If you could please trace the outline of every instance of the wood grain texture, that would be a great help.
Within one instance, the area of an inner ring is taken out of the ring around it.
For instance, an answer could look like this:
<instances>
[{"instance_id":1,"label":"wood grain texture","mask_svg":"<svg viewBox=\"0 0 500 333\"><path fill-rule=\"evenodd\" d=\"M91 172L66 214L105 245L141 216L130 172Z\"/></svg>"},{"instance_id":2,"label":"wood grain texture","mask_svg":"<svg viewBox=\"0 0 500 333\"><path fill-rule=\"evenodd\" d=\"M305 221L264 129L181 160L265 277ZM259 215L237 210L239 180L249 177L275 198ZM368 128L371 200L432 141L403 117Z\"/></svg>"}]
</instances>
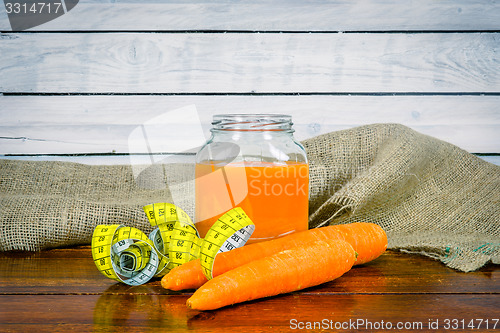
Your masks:
<instances>
[{"instance_id":1,"label":"wood grain texture","mask_svg":"<svg viewBox=\"0 0 500 333\"><path fill-rule=\"evenodd\" d=\"M128 139L133 130L145 122L191 104L196 106L204 135L208 138L213 114L224 113L286 113L292 115L296 139L301 140L332 131L373 123L401 123L418 131L452 143L470 152L479 153L500 152L500 114L498 110L500 96L278 96L189 96L0 96L0 154L87 153L138 153L130 150ZM156 140L151 138L151 149L155 152L164 152L164 143L177 139L180 135L179 131L195 132L198 127L175 123Z\"/></svg>"},{"instance_id":2,"label":"wood grain texture","mask_svg":"<svg viewBox=\"0 0 500 333\"><path fill-rule=\"evenodd\" d=\"M150 1L144 2L135 0L127 1L88 1L81 1L71 11L55 20L31 29L31 31L86 30L133 30L140 31L163 30L211 30L286 31L335 31L440 30L498 30L500 26L500 4L493 1L453 1L449 0L443 1L422 0L417 2L408 0L402 1L327 1L323 0L278 2L269 0L253 1ZM3 5L0 9L0 30L11 31Z\"/></svg>"},{"instance_id":3,"label":"wood grain texture","mask_svg":"<svg viewBox=\"0 0 500 333\"><path fill-rule=\"evenodd\" d=\"M395 324L399 322L415 323L417 331L426 331L430 322L438 321L440 330L445 330L446 319L466 320L466 325L472 319L489 319L490 331L497 315L500 271L497 265L489 265L476 272L468 273L458 273L431 259L419 256L388 252L370 263L356 267L337 280L315 287L292 293L240 304L209 312L200 312L188 309L184 303L193 291L173 292L162 289L158 281L135 287L113 282L100 274L92 263L90 248L86 246L70 249L57 249L35 253L15 252L0 253L0 331L25 331L34 328L41 332L84 331L125 331L139 332L161 330L165 331L226 332L230 330L249 332L275 332L279 330L289 330L293 326L325 321L324 325L361 320L366 321L357 328L370 330L366 325L383 322ZM481 331L487 331L484 322ZM324 326L333 331L341 330Z\"/></svg>"},{"instance_id":4,"label":"wood grain texture","mask_svg":"<svg viewBox=\"0 0 500 333\"><path fill-rule=\"evenodd\" d=\"M337 33L307 34L278 33L268 34L184 34L166 33L156 34L124 33L18 34L8 33L0 36L0 53L6 55L0 64L0 91L11 93L27 92L32 93L52 92L63 93L260 93L348 92L377 93L496 92L500 92L500 33L364 34L341 34Z\"/></svg>"},{"instance_id":5,"label":"wood grain texture","mask_svg":"<svg viewBox=\"0 0 500 333\"><path fill-rule=\"evenodd\" d=\"M33 294L35 289L37 294L79 294L83 293L98 294L127 294L132 292L149 294L190 295L193 291L177 292L164 290L157 280L137 288L118 283L103 276L94 265L89 246L70 249L57 249L35 253L17 252L8 252L0 253L0 264L4 267L0 271L0 294L13 294L26 295ZM341 279L301 292L308 294L353 293L381 293L388 294L409 293L454 293L457 287L464 293L500 293L500 285L496 283L500 278L500 270L498 266L491 265L471 274L460 274L446 267L440 262L414 255L407 255L396 252L387 252L375 261L367 264L355 267Z\"/></svg>"},{"instance_id":6,"label":"wood grain texture","mask_svg":"<svg viewBox=\"0 0 500 333\"><path fill-rule=\"evenodd\" d=\"M373 327L380 327L382 321L396 329L399 322L415 331L429 331L430 322L438 322L439 331L450 331L452 322L446 320L463 320L466 326L472 319L477 327L479 318L483 320L481 332L497 332L498 295L470 295L460 294L436 295L432 294L404 295L302 295L290 294L259 301L246 303L212 312L197 312L187 309L185 302L188 296L149 295L131 294L127 295L26 295L0 296L3 306L1 312L2 320L0 328L5 331L29 331L36 327L37 332L84 332L95 331L112 332L116 331L139 332L162 330L172 332L226 332L230 330L242 332L270 332L285 331L317 323L316 330L342 331L342 326L336 330L334 325L343 325L349 331L349 320L358 322L358 330L376 331ZM489 329L486 329L486 319L489 319Z\"/></svg>"}]
</instances>

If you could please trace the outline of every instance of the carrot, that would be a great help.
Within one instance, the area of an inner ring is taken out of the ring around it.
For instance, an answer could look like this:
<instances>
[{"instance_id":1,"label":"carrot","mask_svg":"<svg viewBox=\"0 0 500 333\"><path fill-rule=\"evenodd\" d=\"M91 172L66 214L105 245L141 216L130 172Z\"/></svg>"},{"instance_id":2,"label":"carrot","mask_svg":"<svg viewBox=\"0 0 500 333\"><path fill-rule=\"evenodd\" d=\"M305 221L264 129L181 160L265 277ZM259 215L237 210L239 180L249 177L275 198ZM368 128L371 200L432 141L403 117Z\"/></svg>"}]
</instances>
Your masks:
<instances>
[{"instance_id":1,"label":"carrot","mask_svg":"<svg viewBox=\"0 0 500 333\"><path fill-rule=\"evenodd\" d=\"M341 276L351 268L356 259L356 253L350 244L342 240L328 240L307 243L254 261L229 271L210 280L196 291L187 301L188 308L199 310L211 310L237 303L294 291L328 282Z\"/></svg>"},{"instance_id":2,"label":"carrot","mask_svg":"<svg viewBox=\"0 0 500 333\"><path fill-rule=\"evenodd\" d=\"M345 240L350 243L358 254L356 265L368 262L378 257L386 250L387 244L387 237L383 229L376 224L368 223L352 223L352 224L328 226L295 233L279 238L273 240L251 244L217 255L212 272L214 277L237 267L255 260L290 248L298 245L317 240L340 239ZM198 288L208 281L203 272L199 260L193 260L173 269L161 279L161 283L164 288L174 290L194 289Z\"/></svg>"}]
</instances>

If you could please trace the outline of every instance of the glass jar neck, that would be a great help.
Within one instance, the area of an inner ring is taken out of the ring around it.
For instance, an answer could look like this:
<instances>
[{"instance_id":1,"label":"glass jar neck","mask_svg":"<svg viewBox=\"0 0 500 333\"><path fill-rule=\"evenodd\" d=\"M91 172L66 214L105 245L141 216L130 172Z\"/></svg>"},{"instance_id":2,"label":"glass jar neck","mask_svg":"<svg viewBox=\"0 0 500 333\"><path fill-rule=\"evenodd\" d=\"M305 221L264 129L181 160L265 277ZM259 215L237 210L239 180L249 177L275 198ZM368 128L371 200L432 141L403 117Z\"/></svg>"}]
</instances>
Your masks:
<instances>
[{"instance_id":1,"label":"glass jar neck","mask_svg":"<svg viewBox=\"0 0 500 333\"><path fill-rule=\"evenodd\" d=\"M292 122L291 116L278 114L223 114L219 115L214 115L212 124L213 128L210 130L213 132L230 132L234 131L245 132L278 132L293 133Z\"/></svg>"}]
</instances>

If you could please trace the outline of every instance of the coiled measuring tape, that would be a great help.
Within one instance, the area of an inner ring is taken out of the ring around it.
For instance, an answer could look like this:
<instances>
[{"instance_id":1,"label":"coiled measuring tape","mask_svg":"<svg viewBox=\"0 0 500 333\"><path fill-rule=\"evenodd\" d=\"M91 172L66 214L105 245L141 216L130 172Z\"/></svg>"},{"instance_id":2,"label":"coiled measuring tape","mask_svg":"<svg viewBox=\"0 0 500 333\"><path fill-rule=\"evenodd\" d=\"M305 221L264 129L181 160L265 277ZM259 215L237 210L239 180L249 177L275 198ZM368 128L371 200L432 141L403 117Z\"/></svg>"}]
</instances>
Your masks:
<instances>
[{"instance_id":1,"label":"coiled measuring tape","mask_svg":"<svg viewBox=\"0 0 500 333\"><path fill-rule=\"evenodd\" d=\"M173 268L189 261L199 258L204 273L207 279L211 279L213 266L217 254L243 246L249 239L255 228L254 224L240 207L233 208L217 220L203 239L199 237L198 231L186 212L171 203L155 203L143 207L151 225L156 227L148 236L138 229L121 225L98 225L94 230L92 238L92 253L94 262L101 273L107 277L131 285L141 285L156 277L165 275Z\"/></svg>"}]
</instances>

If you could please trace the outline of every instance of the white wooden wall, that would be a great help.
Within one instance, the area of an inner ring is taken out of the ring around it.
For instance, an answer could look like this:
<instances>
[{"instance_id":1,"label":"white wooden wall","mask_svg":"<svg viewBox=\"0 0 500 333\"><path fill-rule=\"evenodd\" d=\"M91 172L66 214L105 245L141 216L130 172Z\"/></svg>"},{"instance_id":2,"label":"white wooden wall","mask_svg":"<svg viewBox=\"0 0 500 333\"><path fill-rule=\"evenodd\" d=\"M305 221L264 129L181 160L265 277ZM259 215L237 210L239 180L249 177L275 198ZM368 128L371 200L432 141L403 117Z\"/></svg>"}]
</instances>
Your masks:
<instances>
[{"instance_id":1,"label":"white wooden wall","mask_svg":"<svg viewBox=\"0 0 500 333\"><path fill-rule=\"evenodd\" d=\"M175 109L195 104L203 130L207 136L212 115L218 113L287 113L293 116L297 138L301 140L323 133L370 123L395 122L455 144L496 164L500 164L500 61L500 3L495 1L449 0L390 1L386 0L358 1L297 0L283 1L262 0L250 1L190 1L83 0L68 13L50 22L23 32L12 32L4 7L0 9L0 155L8 159L14 155L34 159L69 159L66 154L87 154L132 153L128 139L133 130L145 122ZM181 124L168 131L167 139L178 131L190 131ZM103 159L94 157L78 160L99 164Z\"/></svg>"}]
</instances>

